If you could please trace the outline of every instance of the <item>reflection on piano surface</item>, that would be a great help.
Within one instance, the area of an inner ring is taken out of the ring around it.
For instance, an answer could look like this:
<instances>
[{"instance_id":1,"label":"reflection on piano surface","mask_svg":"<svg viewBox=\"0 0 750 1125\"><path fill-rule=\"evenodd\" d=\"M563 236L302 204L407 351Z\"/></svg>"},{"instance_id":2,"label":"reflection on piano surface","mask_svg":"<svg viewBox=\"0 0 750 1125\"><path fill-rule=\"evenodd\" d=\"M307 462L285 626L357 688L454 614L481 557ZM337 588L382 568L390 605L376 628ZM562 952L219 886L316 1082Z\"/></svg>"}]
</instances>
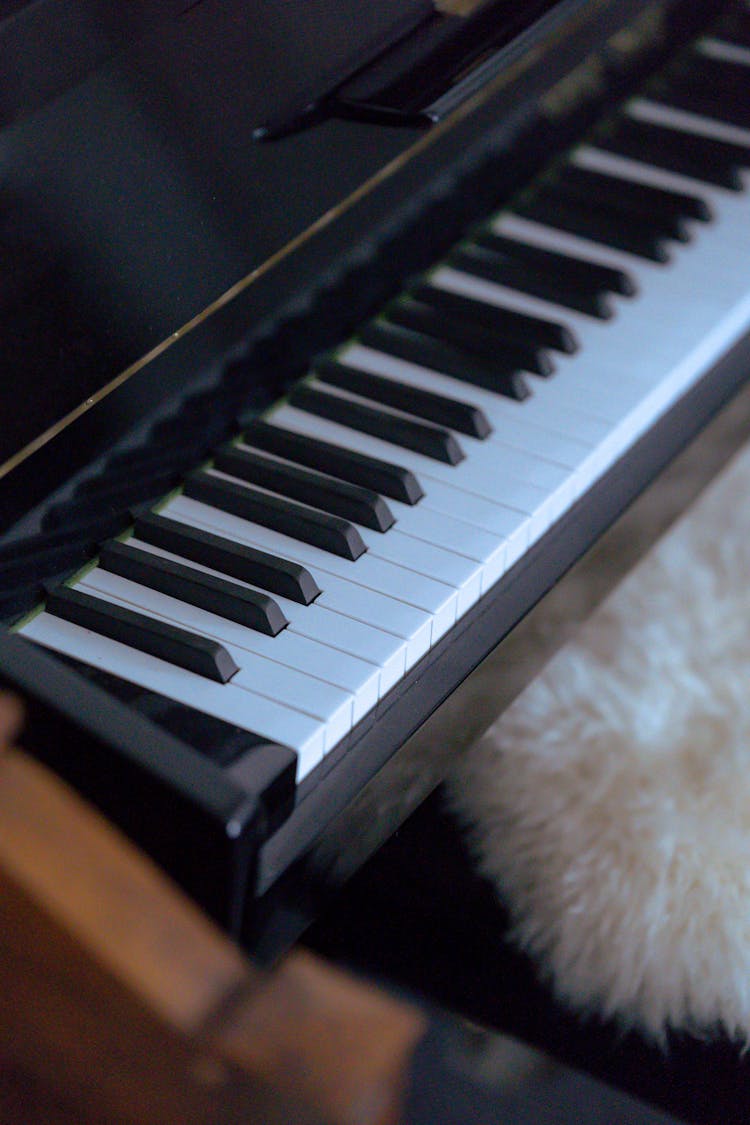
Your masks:
<instances>
[{"instance_id":1,"label":"reflection on piano surface","mask_svg":"<svg viewBox=\"0 0 750 1125\"><path fill-rule=\"evenodd\" d=\"M524 19L491 2L466 16L437 16L429 4L384 4L353 46L330 4L317 3L306 60L282 97L277 56L293 67L295 45L279 9L246 27L241 6L203 2L173 20L147 20L132 42L46 94L33 91L4 127L8 209L54 242L59 286L43 340L32 284L8 306L35 337L18 364L36 406L5 434L0 496L10 524L0 546L0 610L17 636L0 638L1 675L38 700L36 748L117 819L222 920L274 953L302 925L306 852L401 745L742 381L750 305L748 281L750 15L744 6L601 2L528 5ZM415 78L428 60L450 60L444 89L414 101ZM251 56L270 84L237 85ZM395 81L391 52L410 69L411 83ZM17 412L16 383L3 391L3 410ZM61 708L57 752L44 736Z\"/></svg>"}]
</instances>

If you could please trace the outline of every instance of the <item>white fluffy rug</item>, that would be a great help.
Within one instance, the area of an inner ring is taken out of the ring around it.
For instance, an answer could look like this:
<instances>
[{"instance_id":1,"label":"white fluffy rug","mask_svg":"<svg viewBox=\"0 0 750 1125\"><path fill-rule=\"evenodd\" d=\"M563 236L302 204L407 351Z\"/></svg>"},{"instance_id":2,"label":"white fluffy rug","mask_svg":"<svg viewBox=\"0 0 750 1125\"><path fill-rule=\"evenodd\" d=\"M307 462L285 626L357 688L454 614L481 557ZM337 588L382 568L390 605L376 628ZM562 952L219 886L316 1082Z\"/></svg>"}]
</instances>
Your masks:
<instances>
[{"instance_id":1,"label":"white fluffy rug","mask_svg":"<svg viewBox=\"0 0 750 1125\"><path fill-rule=\"evenodd\" d=\"M743 453L602 607L574 642L565 648L470 752L450 782L450 799L466 826L481 869L496 884L514 919L514 939L534 957L563 1000L583 1011L600 1013L661 1040L669 1027L706 1035L720 1033L750 1044L750 503L750 454Z\"/></svg>"}]
</instances>

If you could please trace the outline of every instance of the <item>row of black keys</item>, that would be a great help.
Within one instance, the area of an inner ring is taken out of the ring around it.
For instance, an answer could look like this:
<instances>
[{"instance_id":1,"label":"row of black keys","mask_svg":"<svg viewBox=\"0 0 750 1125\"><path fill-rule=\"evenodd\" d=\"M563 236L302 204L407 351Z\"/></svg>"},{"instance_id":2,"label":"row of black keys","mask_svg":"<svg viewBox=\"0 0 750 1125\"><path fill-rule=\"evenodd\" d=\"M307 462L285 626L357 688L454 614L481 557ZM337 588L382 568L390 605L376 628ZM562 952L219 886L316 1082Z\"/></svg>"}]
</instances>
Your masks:
<instances>
[{"instance_id":1,"label":"row of black keys","mask_svg":"<svg viewBox=\"0 0 750 1125\"><path fill-rule=\"evenodd\" d=\"M530 393L522 371L548 376L555 367L548 350L574 351L576 342L565 325L474 302L422 282L361 331L360 340L378 350L521 400ZM637 184L567 163L551 182L514 206L516 213L612 247L657 260L667 257L669 239L687 237L686 220L704 220L710 217L706 202L697 196ZM464 242L448 256L448 263L463 271L598 318L611 316L610 293L633 294L636 284L626 271L604 267L484 231ZM741 189L741 169L750 166L750 148L635 120L622 113L593 139L601 148L731 189ZM175 486L174 470L184 462L180 442L176 443L173 467L168 448L144 449L129 457L125 481L118 475L85 482L75 494L75 521L83 524L118 506L130 507L141 480L148 477L152 496ZM360 396L410 413L415 405L414 393L372 376L347 374L349 390ZM437 402L421 418L466 433L454 410L445 413ZM421 432L417 438L420 452L429 441L449 460L456 448L445 436ZM301 387L295 404L320 413L336 406ZM337 368L324 365L321 373L330 384L344 386ZM72 518L67 504L49 514L61 527Z\"/></svg>"},{"instance_id":2,"label":"row of black keys","mask_svg":"<svg viewBox=\"0 0 750 1125\"><path fill-rule=\"evenodd\" d=\"M226 447L215 456L215 467L246 484L236 484L199 470L184 483L186 495L355 561L366 549L355 523L385 532L395 521L383 497L389 495L411 504L420 497L419 483L399 468L254 422L247 439L294 464L282 464L251 450ZM574 352L577 342L566 325L475 301L422 283L359 334L363 344L520 399L528 392L517 367L547 376L552 371L547 349ZM465 456L452 430L485 439L491 430L482 412L466 403L411 387L329 360L316 366L317 386L301 383L289 397L296 407L453 465ZM607 291L630 295L636 288L629 274L485 232L450 256L452 264L601 316L608 315L602 296ZM559 173L554 187L540 189L521 212L542 219L535 208L554 206L568 220L575 209L574 199L596 191L608 210L618 215L616 240L607 235L613 217L593 211L597 240L622 244L635 236L643 252L643 232L622 224L622 211L659 225L662 236L685 237L684 219L709 220L709 209L700 197L630 183L569 165ZM287 624L274 600L176 563L150 557L132 547L112 543L102 551L101 566L274 636ZM49 609L225 683L235 670L222 648L162 625L143 633L147 618L116 607L105 607L83 594L62 590L50 595ZM354 395L354 399L326 392L326 383ZM268 589L269 577L256 574L249 580ZM383 406L403 411L408 417L383 411ZM323 462L327 475L315 470Z\"/></svg>"},{"instance_id":3,"label":"row of black keys","mask_svg":"<svg viewBox=\"0 0 750 1125\"><path fill-rule=\"evenodd\" d=\"M213 466L233 480L200 469L188 475L183 485L185 496L355 562L366 550L356 524L385 534L395 523L387 497L414 506L424 495L417 478L403 467L253 419L246 425L243 448L229 443L214 454ZM222 573L222 578L124 543L110 542L101 549L98 565L125 578L275 637L288 622L273 598L229 581L232 577L308 605L319 592L312 576L301 566L150 513L135 520L136 538ZM288 401L299 408L453 466L465 457L453 430L484 440L492 431L484 412L469 403L397 383L328 359L315 366L316 379L359 396L353 400L304 383L292 390ZM481 362L498 393L509 393L503 379L491 368L502 340L534 336L540 345L575 351L575 337L563 325L463 298L423 285L415 294L434 316L435 336L416 343L420 353L409 353L418 363L437 362L436 350L450 350L462 335L468 345L476 336L477 356L472 365L459 352L455 375L472 383ZM47 611L219 683L229 681L237 668L222 645L76 590L63 587L48 592ZM371 331L387 336L388 326L373 324L361 336L371 341ZM438 339L439 326L447 322L449 338ZM593 266L599 284L604 270ZM383 406L406 412L393 414Z\"/></svg>"}]
</instances>

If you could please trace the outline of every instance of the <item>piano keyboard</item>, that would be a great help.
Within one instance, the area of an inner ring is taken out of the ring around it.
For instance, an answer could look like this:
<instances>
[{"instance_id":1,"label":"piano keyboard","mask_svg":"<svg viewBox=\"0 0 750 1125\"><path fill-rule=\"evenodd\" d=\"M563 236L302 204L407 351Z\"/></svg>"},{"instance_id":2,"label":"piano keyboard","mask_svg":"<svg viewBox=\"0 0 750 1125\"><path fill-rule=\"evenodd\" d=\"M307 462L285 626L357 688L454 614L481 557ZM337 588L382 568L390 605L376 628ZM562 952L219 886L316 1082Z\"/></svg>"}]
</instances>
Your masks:
<instances>
[{"instance_id":1,"label":"piano keyboard","mask_svg":"<svg viewBox=\"0 0 750 1125\"><path fill-rule=\"evenodd\" d=\"M682 85L658 84L627 104L607 129L572 151L553 176L494 217L335 354L318 363L293 393L186 481L185 487L136 524L125 550L113 547L18 629L26 638L297 752L297 782L307 777L421 658L750 327L750 203L743 169L750 165L750 127L734 104L710 105L701 92L693 107ZM716 37L701 41L695 52L722 77L725 89L750 80L750 48Z\"/></svg>"}]
</instances>

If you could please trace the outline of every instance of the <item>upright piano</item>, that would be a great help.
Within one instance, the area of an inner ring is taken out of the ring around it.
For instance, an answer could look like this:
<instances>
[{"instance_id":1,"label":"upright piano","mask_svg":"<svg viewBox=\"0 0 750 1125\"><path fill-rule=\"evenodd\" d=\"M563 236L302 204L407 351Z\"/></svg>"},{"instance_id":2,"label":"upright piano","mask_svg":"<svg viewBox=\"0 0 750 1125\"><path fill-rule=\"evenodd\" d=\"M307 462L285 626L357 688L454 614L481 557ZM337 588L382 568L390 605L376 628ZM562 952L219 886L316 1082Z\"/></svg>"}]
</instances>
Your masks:
<instances>
[{"instance_id":1,"label":"upright piano","mask_svg":"<svg viewBox=\"0 0 750 1125\"><path fill-rule=\"evenodd\" d=\"M742 0L599 0L308 2L41 0L6 4L0 27L0 348L0 680L30 701L26 744L104 810L257 955L273 958L298 937L345 854L371 851L440 777L398 770L403 745L733 394L748 371L750 311L750 10ZM392 787L388 816L360 798L375 783Z\"/></svg>"}]
</instances>

